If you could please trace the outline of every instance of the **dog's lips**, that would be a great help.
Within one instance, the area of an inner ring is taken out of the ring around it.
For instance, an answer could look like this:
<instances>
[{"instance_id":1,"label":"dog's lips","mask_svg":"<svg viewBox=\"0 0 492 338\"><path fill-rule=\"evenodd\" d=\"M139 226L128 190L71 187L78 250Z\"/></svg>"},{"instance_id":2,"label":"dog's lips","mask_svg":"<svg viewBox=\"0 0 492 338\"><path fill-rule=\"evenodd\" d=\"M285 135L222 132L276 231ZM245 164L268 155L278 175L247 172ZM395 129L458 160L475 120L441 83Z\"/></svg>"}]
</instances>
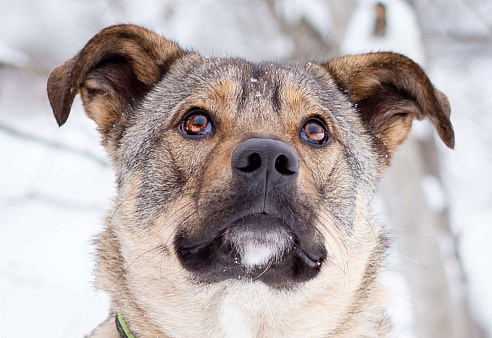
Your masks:
<instances>
[{"instance_id":1,"label":"dog's lips","mask_svg":"<svg viewBox=\"0 0 492 338\"><path fill-rule=\"evenodd\" d=\"M213 243L220 242L220 248L230 248L231 253L236 256L236 262L242 264L247 270L251 270L278 263L288 254L295 255L309 267L317 269L321 266L324 257L308 253L301 246L296 235L289 226L285 224L280 220L268 214L253 214L237 219L230 223L224 225L222 230L215 235L211 240L207 240L192 246L187 246L183 248L189 255L194 255L199 254L213 245Z\"/></svg>"},{"instance_id":2,"label":"dog's lips","mask_svg":"<svg viewBox=\"0 0 492 338\"><path fill-rule=\"evenodd\" d=\"M254 256L257 256L257 260L261 261L261 255L266 260L269 258L279 258L284 253L290 251L295 247L294 242L294 235L290 233L289 227L285 225L279 220L267 214L255 214L242 217L224 225L220 231L214 235L212 239L206 240L196 245L190 246L185 246L186 251L192 255L197 254L214 242L220 241L223 246L228 246L236 253L240 255L246 265L256 265Z\"/></svg>"}]
</instances>

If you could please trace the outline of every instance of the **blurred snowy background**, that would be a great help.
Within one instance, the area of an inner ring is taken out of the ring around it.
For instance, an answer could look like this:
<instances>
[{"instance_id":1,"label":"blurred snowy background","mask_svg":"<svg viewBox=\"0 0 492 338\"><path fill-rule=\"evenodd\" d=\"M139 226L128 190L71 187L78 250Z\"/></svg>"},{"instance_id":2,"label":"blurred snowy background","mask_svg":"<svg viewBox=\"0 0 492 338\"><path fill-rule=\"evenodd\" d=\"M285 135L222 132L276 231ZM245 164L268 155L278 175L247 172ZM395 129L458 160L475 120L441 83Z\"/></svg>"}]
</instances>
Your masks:
<instances>
[{"instance_id":1,"label":"blurred snowy background","mask_svg":"<svg viewBox=\"0 0 492 338\"><path fill-rule=\"evenodd\" d=\"M0 337L82 337L107 316L108 302L107 296L91 287L93 265L91 239L103 226L102 217L114 193L113 174L103 151L93 122L86 118L77 99L67 124L58 129L44 92L49 71L77 53L92 36L105 26L120 23L141 24L206 55L240 56L256 60L321 61L338 55L366 51L391 50L401 52L413 58L425 68L434 84L449 97L452 108L452 119L456 133L456 150L450 151L439 142L429 124L415 122L411 140L401 148L394 161L394 166L383 179L374 207L395 241L388 261L389 269L381 281L395 294L392 309L397 337L486 337L492 335L492 114L492 1L486 0L252 0L123 0L86 1L66 0L4 0L0 6L0 239Z\"/></svg>"}]
</instances>

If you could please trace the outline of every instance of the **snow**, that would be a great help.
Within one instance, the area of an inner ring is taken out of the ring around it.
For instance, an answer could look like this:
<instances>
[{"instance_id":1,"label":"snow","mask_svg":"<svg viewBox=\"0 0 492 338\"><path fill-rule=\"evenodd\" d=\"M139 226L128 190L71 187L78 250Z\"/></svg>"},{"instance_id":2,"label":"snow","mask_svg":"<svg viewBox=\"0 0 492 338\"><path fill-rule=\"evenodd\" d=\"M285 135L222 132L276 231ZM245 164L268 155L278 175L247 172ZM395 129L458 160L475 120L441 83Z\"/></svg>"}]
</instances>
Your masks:
<instances>
[{"instance_id":1,"label":"snow","mask_svg":"<svg viewBox=\"0 0 492 338\"><path fill-rule=\"evenodd\" d=\"M328 38L332 30L331 22L332 23L331 11L327 2L322 0L287 0L276 2L277 12L285 18L287 22L294 24L299 22L304 19L316 30L321 37Z\"/></svg>"},{"instance_id":2,"label":"snow","mask_svg":"<svg viewBox=\"0 0 492 338\"><path fill-rule=\"evenodd\" d=\"M7 337L29 337L33 336L68 337L82 337L106 317L108 310L108 300L106 294L93 292L88 276L92 274L93 265L90 257L89 242L95 230L94 225L98 224L98 218L84 211L65 210L34 201L16 206L10 206L8 214L2 213L5 218L0 233L0 240L2 260L0 264L0 335ZM74 226L73 217L86 226ZM33 215L40 221L34 224Z\"/></svg>"},{"instance_id":3,"label":"snow","mask_svg":"<svg viewBox=\"0 0 492 338\"><path fill-rule=\"evenodd\" d=\"M387 19L387 34L383 37L377 37L373 36L372 31L374 23L374 6L381 1L375 0L360 0L348 24L346 34L341 46L342 55L368 52L391 51L404 54L412 59L421 65L425 64L425 56L424 49L416 15L407 2L402 0L393 0L385 2Z\"/></svg>"},{"instance_id":4,"label":"snow","mask_svg":"<svg viewBox=\"0 0 492 338\"><path fill-rule=\"evenodd\" d=\"M399 259L396 255L391 255L387 263L392 268L383 274L381 281L392 300L388 305L387 310L392 319L393 333L395 333L395 337L404 338L414 337L415 318L414 314L412 301L410 297L410 291L407 283L397 269L398 266L401 266Z\"/></svg>"},{"instance_id":5,"label":"snow","mask_svg":"<svg viewBox=\"0 0 492 338\"><path fill-rule=\"evenodd\" d=\"M0 134L0 143L9 145L0 149L0 157L8 160L8 165L3 167L0 182L0 213L2 217L0 231L0 336L13 337L44 336L41 332L46 332L46 336L59 337L82 337L106 317L108 309L108 300L105 294L95 292L91 284L93 266L91 241L95 233L101 230L101 219L110 196L114 194L113 176L109 168L86 158L27 140L18 139L9 135ZM22 120L31 125L39 125L39 118ZM73 129L83 129L84 123L74 123ZM93 142L92 147L97 149L97 135L93 134ZM80 119L74 116L73 123ZM30 325L24 325L27 319ZM22 129L18 122L16 127ZM69 132L70 127L62 133ZM82 118L87 119L78 111ZM53 128L55 135L58 130Z\"/></svg>"},{"instance_id":6,"label":"snow","mask_svg":"<svg viewBox=\"0 0 492 338\"><path fill-rule=\"evenodd\" d=\"M441 183L437 177L429 175L425 175L422 179L421 183L423 192L426 199L427 203L433 211L439 212L443 211L447 205L447 202L443 188Z\"/></svg>"},{"instance_id":7,"label":"snow","mask_svg":"<svg viewBox=\"0 0 492 338\"><path fill-rule=\"evenodd\" d=\"M452 109L452 119L456 135L456 149L452 152L442 152L443 160L443 172L446 185L450 195L451 213L453 230L459 239L459 249L467 275L473 314L487 331L492 336L492 294L489 289L492 278L492 266L490 262L492 255L492 179L492 153L489 148L492 143L492 119L490 112L492 97L489 84L492 77L492 68L490 62L492 51L470 54L469 49L442 54L437 63L432 64L430 70L432 78L442 91L448 95Z\"/></svg>"},{"instance_id":8,"label":"snow","mask_svg":"<svg viewBox=\"0 0 492 338\"><path fill-rule=\"evenodd\" d=\"M292 51L293 45L289 38L283 36L265 2L256 1L252 2L220 0L206 0L198 2L188 0L174 3L173 14L169 21L167 27L161 31L165 36L178 40L183 47L195 49L207 56L239 56L253 60L260 60L266 56L271 59L279 59L287 57ZM246 34L236 27L248 27L249 32ZM200 18L195 20L189 18Z\"/></svg>"},{"instance_id":9,"label":"snow","mask_svg":"<svg viewBox=\"0 0 492 338\"><path fill-rule=\"evenodd\" d=\"M4 44L0 42L0 65L3 64L10 65L18 67L21 67L26 66L29 61L29 60L28 56L23 53L13 49L7 45Z\"/></svg>"},{"instance_id":10,"label":"snow","mask_svg":"<svg viewBox=\"0 0 492 338\"><path fill-rule=\"evenodd\" d=\"M18 69L0 69L0 156L3 160L0 181L0 337L81 337L88 333L108 315L109 303L108 296L92 287L93 272L92 241L94 235L102 229L102 218L114 192L114 178L103 150L99 145L99 137L95 129L95 124L83 114L79 99L75 103L67 127L58 128L50 110L46 97L46 77L36 77Z\"/></svg>"},{"instance_id":11,"label":"snow","mask_svg":"<svg viewBox=\"0 0 492 338\"><path fill-rule=\"evenodd\" d=\"M486 39L490 38L490 18L492 18L492 2L485 0L486 1L476 0L472 1L466 0L422 0L420 5L425 7L425 11L429 18L429 22L434 23L428 28L430 33L437 34L447 35L459 38L474 39ZM444 18L453 18L453 20L448 20Z\"/></svg>"}]
</instances>

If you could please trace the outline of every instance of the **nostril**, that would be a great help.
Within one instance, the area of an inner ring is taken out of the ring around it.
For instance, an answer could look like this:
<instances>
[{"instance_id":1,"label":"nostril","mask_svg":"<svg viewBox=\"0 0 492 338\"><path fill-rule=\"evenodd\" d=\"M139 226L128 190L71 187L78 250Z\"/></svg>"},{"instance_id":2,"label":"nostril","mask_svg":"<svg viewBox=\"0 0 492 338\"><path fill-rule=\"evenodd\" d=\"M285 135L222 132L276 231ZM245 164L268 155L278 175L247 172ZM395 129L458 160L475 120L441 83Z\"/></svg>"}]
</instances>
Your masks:
<instances>
[{"instance_id":1,"label":"nostril","mask_svg":"<svg viewBox=\"0 0 492 338\"><path fill-rule=\"evenodd\" d=\"M247 162L244 166L240 167L235 167L238 169L243 172L248 173L253 172L260 168L261 166L261 156L257 153L251 153L247 158Z\"/></svg>"},{"instance_id":2,"label":"nostril","mask_svg":"<svg viewBox=\"0 0 492 338\"><path fill-rule=\"evenodd\" d=\"M280 174L285 175L292 175L296 173L297 171L297 163L292 163L287 156L283 155L280 155L276 158L275 163L275 168Z\"/></svg>"},{"instance_id":3,"label":"nostril","mask_svg":"<svg viewBox=\"0 0 492 338\"><path fill-rule=\"evenodd\" d=\"M270 139L251 138L241 143L233 152L231 158L231 165L234 173L239 179L249 183L254 182L261 183L270 189L273 187L278 187L287 183L295 180L299 171L300 162L294 150L287 144L281 141Z\"/></svg>"}]
</instances>

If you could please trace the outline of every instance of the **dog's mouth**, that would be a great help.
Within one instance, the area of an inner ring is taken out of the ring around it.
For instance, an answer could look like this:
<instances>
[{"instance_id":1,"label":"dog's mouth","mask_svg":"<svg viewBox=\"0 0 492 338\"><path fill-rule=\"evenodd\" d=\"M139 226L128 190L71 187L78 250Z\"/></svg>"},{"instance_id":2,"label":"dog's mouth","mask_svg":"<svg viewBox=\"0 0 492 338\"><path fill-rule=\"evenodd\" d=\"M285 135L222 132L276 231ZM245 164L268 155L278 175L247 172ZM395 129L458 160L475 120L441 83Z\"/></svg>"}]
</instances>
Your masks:
<instances>
[{"instance_id":1,"label":"dog's mouth","mask_svg":"<svg viewBox=\"0 0 492 338\"><path fill-rule=\"evenodd\" d=\"M183 266L188 270L192 272L201 280L215 282L227 279L237 279L260 280L268 284L282 287L293 282L304 281L313 277L318 273L326 256L326 252L322 245L306 245L289 225L284 223L279 219L267 214L254 214L237 219L230 223L223 225L222 229L208 239L203 238L197 239L183 233L177 234L175 242L176 251Z\"/></svg>"}]
</instances>

